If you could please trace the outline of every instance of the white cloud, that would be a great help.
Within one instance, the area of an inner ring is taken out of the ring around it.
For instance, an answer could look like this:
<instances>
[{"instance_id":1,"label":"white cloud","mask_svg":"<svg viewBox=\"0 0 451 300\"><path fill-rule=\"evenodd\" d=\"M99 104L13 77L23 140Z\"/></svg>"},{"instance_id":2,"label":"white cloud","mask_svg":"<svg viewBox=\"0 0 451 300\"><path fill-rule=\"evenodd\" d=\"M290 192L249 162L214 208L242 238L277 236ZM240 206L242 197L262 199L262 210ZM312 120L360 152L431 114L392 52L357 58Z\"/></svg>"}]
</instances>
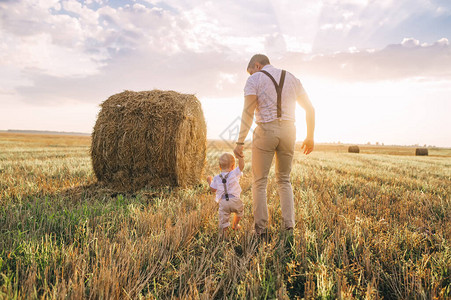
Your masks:
<instances>
[{"instance_id":1,"label":"white cloud","mask_svg":"<svg viewBox=\"0 0 451 300\"><path fill-rule=\"evenodd\" d=\"M447 39L443 38L431 45L425 44L420 44L419 40L412 38L406 38L399 44L392 44L381 50L376 50L372 49L368 51L354 47L350 48L348 52L339 52L329 55L318 55L312 56L310 60L304 55L297 55L304 60L299 63L304 73L335 78L339 78L343 80L358 81L391 80L395 79L416 78L428 78L432 80L442 79L451 80L451 47ZM284 60L292 59L292 55Z\"/></svg>"},{"instance_id":2,"label":"white cloud","mask_svg":"<svg viewBox=\"0 0 451 300\"><path fill-rule=\"evenodd\" d=\"M18 2L4 2L0 4L0 66L17 67L16 74L24 80L19 92L28 97L36 92L46 99L58 99L74 85L87 85L86 91L98 95L97 89L113 86L128 88L172 87L212 96L226 93L228 97L241 92L241 87L223 74L239 74L235 82L241 82L247 61L252 54L259 52L267 53L273 61L287 61L295 56L293 67L300 66L312 73L343 78L363 80L382 78L399 78L417 73L427 76L448 76L443 67L447 62L448 40L445 38L433 44L419 44L419 37L406 39L400 44L381 50L381 46L366 46L383 23L383 28L394 28L411 14L422 10L435 11L436 7L424 4L424 0L414 0L408 8L406 0L394 1L331 0L298 2L289 0L271 0L242 2L233 0L217 1L143 1L127 4L118 2L112 7L100 1L79 2L74 0L42 1L25 0ZM434 50L438 58L423 58ZM52 80L67 88L51 87ZM444 64L437 63L439 56L444 60ZM5 85L0 82L0 88L5 91ZM89 99L85 93L80 98Z\"/></svg>"},{"instance_id":3,"label":"white cloud","mask_svg":"<svg viewBox=\"0 0 451 300\"><path fill-rule=\"evenodd\" d=\"M441 38L441 39L437 41L437 43L438 45L447 46L449 45L449 40L446 38Z\"/></svg>"},{"instance_id":4,"label":"white cloud","mask_svg":"<svg viewBox=\"0 0 451 300\"><path fill-rule=\"evenodd\" d=\"M123 82L123 73L139 77L141 67L147 67L147 72L159 71L168 74L168 63L176 62L185 65L182 69L208 70L218 75L209 77L216 80L207 87L198 87L197 83L189 83L195 77L175 79L191 90L211 95L216 90L233 84L219 75L220 70L211 69L220 60L233 64L238 61L243 62L256 52L265 52L275 56L283 56L287 51L310 50L313 33L305 40L302 35L313 27L305 26L304 32L298 31L305 20L299 20L296 12L307 19L307 13L317 12L318 4L295 5L290 1L284 1L276 5L266 1L258 4L234 1L216 2L196 1L188 4L184 1L173 1L169 4L154 1L120 5L116 7L72 0L36 2L32 0L1 3L0 65L16 66L24 82L33 82L35 87L23 84L19 91L28 98L38 99L30 96L33 92L39 93L48 101L53 98L62 99L59 87L51 88L49 81L80 81L69 77L87 77L90 81L93 75ZM167 87L174 78L162 78L158 75L155 82ZM287 8L290 12L290 18L285 18L279 8ZM226 93L237 89L228 87ZM193 66L193 56L198 65ZM111 75L105 72L119 72ZM239 71L245 70L240 64Z\"/></svg>"},{"instance_id":5,"label":"white cloud","mask_svg":"<svg viewBox=\"0 0 451 300\"><path fill-rule=\"evenodd\" d=\"M429 39L433 40L451 33L449 25L449 3L442 1L442 5L435 0L417 0L353 1L324 0L318 23L318 31L312 51L325 52L323 51L333 52L354 45L360 48L381 47L399 40L407 35L414 35L422 40ZM439 8L442 6L448 7L447 10Z\"/></svg>"},{"instance_id":6,"label":"white cloud","mask_svg":"<svg viewBox=\"0 0 451 300\"><path fill-rule=\"evenodd\" d=\"M419 46L420 44L419 40L417 40L413 38L404 38L401 43L402 46L408 48L415 48Z\"/></svg>"},{"instance_id":7,"label":"white cloud","mask_svg":"<svg viewBox=\"0 0 451 300\"><path fill-rule=\"evenodd\" d=\"M352 46L354 47L349 47L348 51L351 53L356 53L360 52L357 48L357 47Z\"/></svg>"},{"instance_id":8,"label":"white cloud","mask_svg":"<svg viewBox=\"0 0 451 300\"><path fill-rule=\"evenodd\" d=\"M102 61L108 57L104 53L87 51L86 43L88 39L95 39L99 31L95 19L95 13L91 14L76 1L64 1L63 6L81 14L82 18L73 17L66 14L58 14L61 8L58 1L39 1L37 5L34 1L23 1L19 2L0 3L1 12L0 13L2 28L0 32L0 38L2 51L0 55L0 65L13 65L26 72L34 72L56 76L85 76L95 74L104 65Z\"/></svg>"},{"instance_id":9,"label":"white cloud","mask_svg":"<svg viewBox=\"0 0 451 300\"><path fill-rule=\"evenodd\" d=\"M283 37L286 44L286 51L291 52L297 52L310 53L312 50L312 44L310 43L304 42L299 38L295 36L285 35L284 33Z\"/></svg>"},{"instance_id":10,"label":"white cloud","mask_svg":"<svg viewBox=\"0 0 451 300\"><path fill-rule=\"evenodd\" d=\"M225 86L228 85L235 85L237 82L238 74L234 73L228 73L220 72L219 75L219 79L216 85L216 87L220 90L224 90Z\"/></svg>"},{"instance_id":11,"label":"white cloud","mask_svg":"<svg viewBox=\"0 0 451 300\"><path fill-rule=\"evenodd\" d=\"M265 41L265 52L271 57L278 58L283 56L287 51L287 47L284 36L278 33L274 33L276 34L267 35Z\"/></svg>"},{"instance_id":12,"label":"white cloud","mask_svg":"<svg viewBox=\"0 0 451 300\"><path fill-rule=\"evenodd\" d=\"M31 36L19 38L13 36L8 38L9 41L8 48L0 54L0 64L19 67L25 72L36 72L46 74L57 77L76 76L85 76L97 73L101 64L92 61L90 56L83 55L83 53L71 48L57 45L53 43L51 35L46 33L42 33Z\"/></svg>"}]
</instances>

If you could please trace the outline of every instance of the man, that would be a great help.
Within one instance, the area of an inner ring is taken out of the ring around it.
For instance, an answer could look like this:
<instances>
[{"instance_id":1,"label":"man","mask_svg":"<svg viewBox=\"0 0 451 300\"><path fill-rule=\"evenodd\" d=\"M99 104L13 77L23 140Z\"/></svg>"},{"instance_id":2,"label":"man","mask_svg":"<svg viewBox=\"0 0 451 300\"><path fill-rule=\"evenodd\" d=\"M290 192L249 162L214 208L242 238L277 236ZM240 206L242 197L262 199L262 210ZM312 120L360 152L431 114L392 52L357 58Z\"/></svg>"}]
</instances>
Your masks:
<instances>
[{"instance_id":1,"label":"man","mask_svg":"<svg viewBox=\"0 0 451 300\"><path fill-rule=\"evenodd\" d=\"M252 124L255 111L257 126L253 133L252 148L252 164L253 182L252 186L255 229L257 234L265 234L268 220L268 215L266 195L267 177L270 169L274 154L276 155L276 176L284 226L285 230L291 230L295 226L293 193L290 181L290 176L296 138L295 117L295 111L296 101L306 112L307 136L302 145L305 154L312 153L314 143L315 111L300 81L294 75L271 66L267 56L260 54L256 54L251 59L248 65L247 70L250 75L244 89L245 98L238 141L234 150L235 156L243 157L244 142Z\"/></svg>"}]
</instances>

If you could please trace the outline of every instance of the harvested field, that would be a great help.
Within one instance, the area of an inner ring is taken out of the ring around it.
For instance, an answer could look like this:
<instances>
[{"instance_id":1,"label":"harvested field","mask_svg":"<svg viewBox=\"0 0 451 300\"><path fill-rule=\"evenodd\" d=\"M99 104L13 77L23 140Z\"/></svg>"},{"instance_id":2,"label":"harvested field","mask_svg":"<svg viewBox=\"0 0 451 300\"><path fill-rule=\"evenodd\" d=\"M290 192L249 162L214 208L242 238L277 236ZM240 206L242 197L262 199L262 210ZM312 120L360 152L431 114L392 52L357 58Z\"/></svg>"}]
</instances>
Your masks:
<instances>
[{"instance_id":1,"label":"harvested field","mask_svg":"<svg viewBox=\"0 0 451 300\"><path fill-rule=\"evenodd\" d=\"M358 156L334 148L320 149L308 156L296 152L292 175L297 221L292 240L280 231L281 219L274 170L270 171L268 187L270 223L268 243L260 241L252 237L252 213L250 151L244 151L247 165L241 182L245 212L241 231L233 233L229 241L220 241L217 228L217 206L206 186L182 188L145 188L132 193L121 193L98 185L91 165L89 137L63 138L49 136L0 134L0 276L0 298L140 298L259 298L374 299L414 299L419 298L446 299L451 297L451 228L451 161L448 149L438 149L434 156L367 154L364 148ZM222 149L218 144L207 152L206 176L218 173L217 158Z\"/></svg>"}]
</instances>

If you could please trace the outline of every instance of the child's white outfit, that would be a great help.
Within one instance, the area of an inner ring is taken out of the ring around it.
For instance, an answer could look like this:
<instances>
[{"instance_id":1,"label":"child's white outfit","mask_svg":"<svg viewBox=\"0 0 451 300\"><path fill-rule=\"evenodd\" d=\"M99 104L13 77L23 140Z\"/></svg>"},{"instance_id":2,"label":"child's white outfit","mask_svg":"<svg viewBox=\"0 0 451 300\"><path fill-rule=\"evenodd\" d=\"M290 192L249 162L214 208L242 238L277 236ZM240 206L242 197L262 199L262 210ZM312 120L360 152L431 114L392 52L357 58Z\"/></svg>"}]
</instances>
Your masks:
<instances>
[{"instance_id":1,"label":"child's white outfit","mask_svg":"<svg viewBox=\"0 0 451 300\"><path fill-rule=\"evenodd\" d=\"M225 228L230 226L229 218L231 213L236 213L238 217L243 217L244 206L240 198L241 188L239 182L239 178L243 175L239 167L238 167L233 170L229 172L223 172L220 174L215 176L211 182L210 187L216 189L216 196L215 200L219 203L219 224L220 228Z\"/></svg>"}]
</instances>

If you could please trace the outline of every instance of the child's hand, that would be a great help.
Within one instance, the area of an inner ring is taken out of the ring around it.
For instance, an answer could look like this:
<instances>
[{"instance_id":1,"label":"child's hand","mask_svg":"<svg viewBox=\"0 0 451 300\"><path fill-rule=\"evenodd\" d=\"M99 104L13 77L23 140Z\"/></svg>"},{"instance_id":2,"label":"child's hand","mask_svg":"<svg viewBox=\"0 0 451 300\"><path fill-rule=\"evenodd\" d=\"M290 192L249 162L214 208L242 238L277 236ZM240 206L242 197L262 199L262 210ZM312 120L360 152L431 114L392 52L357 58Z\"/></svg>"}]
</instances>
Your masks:
<instances>
[{"instance_id":1,"label":"child's hand","mask_svg":"<svg viewBox=\"0 0 451 300\"><path fill-rule=\"evenodd\" d=\"M207 179L207 181L209 185L210 191L214 193L216 192L216 189L212 188L211 185L212 180L212 176L208 176Z\"/></svg>"}]
</instances>

